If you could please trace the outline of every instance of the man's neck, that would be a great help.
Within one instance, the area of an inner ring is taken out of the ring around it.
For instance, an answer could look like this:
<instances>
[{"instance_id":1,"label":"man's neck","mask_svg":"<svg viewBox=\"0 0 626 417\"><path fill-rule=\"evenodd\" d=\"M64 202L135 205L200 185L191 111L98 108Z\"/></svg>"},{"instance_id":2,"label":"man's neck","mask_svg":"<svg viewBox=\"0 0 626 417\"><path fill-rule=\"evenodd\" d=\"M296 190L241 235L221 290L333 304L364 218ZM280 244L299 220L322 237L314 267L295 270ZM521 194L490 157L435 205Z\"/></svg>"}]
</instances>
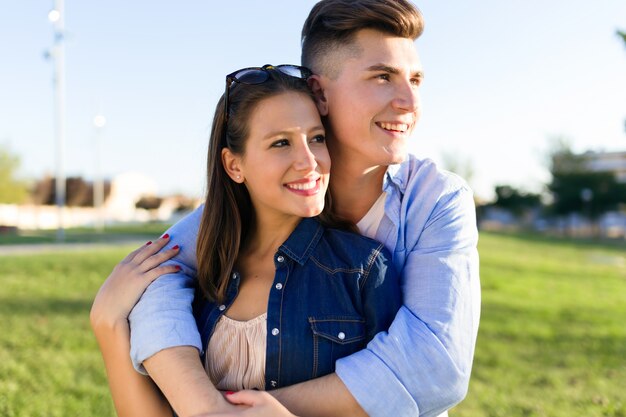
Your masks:
<instances>
[{"instance_id":1,"label":"man's neck","mask_svg":"<svg viewBox=\"0 0 626 417\"><path fill-rule=\"evenodd\" d=\"M376 201L382 192L382 185L387 166L378 166L365 169L352 167L348 164L335 163L331 168L330 187L333 203L333 209L340 217L348 220L356 224L364 217Z\"/></svg>"}]
</instances>

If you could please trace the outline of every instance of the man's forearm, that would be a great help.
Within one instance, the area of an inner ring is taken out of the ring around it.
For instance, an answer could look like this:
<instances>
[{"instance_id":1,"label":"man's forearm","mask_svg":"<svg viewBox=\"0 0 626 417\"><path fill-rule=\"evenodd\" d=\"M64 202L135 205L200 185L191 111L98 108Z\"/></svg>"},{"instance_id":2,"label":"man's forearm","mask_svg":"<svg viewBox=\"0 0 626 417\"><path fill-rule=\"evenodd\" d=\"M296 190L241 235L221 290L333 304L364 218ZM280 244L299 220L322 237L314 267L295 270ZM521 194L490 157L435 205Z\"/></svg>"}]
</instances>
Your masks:
<instances>
[{"instance_id":1,"label":"man's forearm","mask_svg":"<svg viewBox=\"0 0 626 417\"><path fill-rule=\"evenodd\" d=\"M302 417L359 416L368 416L365 412L359 405L338 376L335 373L325 376L269 392L275 397L293 413Z\"/></svg>"},{"instance_id":2,"label":"man's forearm","mask_svg":"<svg viewBox=\"0 0 626 417\"><path fill-rule=\"evenodd\" d=\"M119 323L92 323L93 328L99 344L105 364L109 384L117 415L121 417L138 417L142 416L159 417L171 417L172 413L169 406L149 377L137 373L133 368L128 354L129 350L129 334L128 323L124 321Z\"/></svg>"},{"instance_id":3,"label":"man's forearm","mask_svg":"<svg viewBox=\"0 0 626 417\"><path fill-rule=\"evenodd\" d=\"M225 401L221 394L214 386L203 368L196 349L187 345L163 350L144 361L144 365L149 374L159 387L174 409L181 417L192 416L211 412L228 410L234 408Z\"/></svg>"}]
</instances>

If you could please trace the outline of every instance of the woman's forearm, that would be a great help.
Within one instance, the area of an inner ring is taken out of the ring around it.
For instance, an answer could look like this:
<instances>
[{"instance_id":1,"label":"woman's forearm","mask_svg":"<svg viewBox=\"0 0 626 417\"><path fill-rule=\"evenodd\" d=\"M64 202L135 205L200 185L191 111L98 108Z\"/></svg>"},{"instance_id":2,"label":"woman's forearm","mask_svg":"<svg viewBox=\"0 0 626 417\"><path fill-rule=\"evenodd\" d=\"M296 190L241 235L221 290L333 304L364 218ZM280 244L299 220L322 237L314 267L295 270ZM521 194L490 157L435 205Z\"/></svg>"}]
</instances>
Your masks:
<instances>
[{"instance_id":1,"label":"woman's forearm","mask_svg":"<svg viewBox=\"0 0 626 417\"><path fill-rule=\"evenodd\" d=\"M172 417L171 408L156 386L150 378L135 371L130 360L130 334L127 320L121 320L115 323L91 323L101 350L104 361L110 389L118 417Z\"/></svg>"}]
</instances>

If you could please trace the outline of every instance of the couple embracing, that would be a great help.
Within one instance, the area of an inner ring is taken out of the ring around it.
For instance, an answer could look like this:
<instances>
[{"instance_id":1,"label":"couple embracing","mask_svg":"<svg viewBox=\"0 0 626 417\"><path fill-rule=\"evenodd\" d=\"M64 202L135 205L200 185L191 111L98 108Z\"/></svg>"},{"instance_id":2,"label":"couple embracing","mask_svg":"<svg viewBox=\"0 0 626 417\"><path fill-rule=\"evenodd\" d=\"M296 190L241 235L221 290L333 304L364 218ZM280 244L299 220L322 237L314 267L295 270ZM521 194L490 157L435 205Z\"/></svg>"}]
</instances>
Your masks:
<instances>
[{"instance_id":1,"label":"couple embracing","mask_svg":"<svg viewBox=\"0 0 626 417\"><path fill-rule=\"evenodd\" d=\"M462 179L406 152L407 142L421 114L419 89L424 74L413 42L423 31L422 14L407 0L322 0L313 7L302 29L302 65L266 65L241 69L226 76L226 91L217 104L208 146L206 203L154 241L137 249L116 266L99 291L91 311L92 325L102 352L118 416L359 416L438 416L462 400L467 392L480 314L480 296L475 213L472 192Z\"/></svg>"}]
</instances>

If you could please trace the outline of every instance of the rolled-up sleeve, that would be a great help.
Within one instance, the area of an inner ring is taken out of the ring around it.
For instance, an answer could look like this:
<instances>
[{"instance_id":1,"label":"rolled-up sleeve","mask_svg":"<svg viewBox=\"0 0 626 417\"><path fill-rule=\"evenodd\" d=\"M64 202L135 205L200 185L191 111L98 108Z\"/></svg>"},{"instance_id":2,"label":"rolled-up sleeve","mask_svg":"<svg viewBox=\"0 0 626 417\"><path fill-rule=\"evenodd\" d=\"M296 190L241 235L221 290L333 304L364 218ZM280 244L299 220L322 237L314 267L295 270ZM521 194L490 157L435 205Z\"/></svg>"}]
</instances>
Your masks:
<instances>
[{"instance_id":1,"label":"rolled-up sleeve","mask_svg":"<svg viewBox=\"0 0 626 417\"><path fill-rule=\"evenodd\" d=\"M414 231L409 220L403 233L408 236L405 247L396 249L404 260L402 275L403 303L388 331L379 333L365 349L337 362L336 372L365 411L372 416L436 416L455 405L465 397L469 382L480 313L480 292L475 211L471 189L461 188L440 197L423 223L418 221ZM371 394L375 384L376 395ZM409 211L407 217L414 215Z\"/></svg>"},{"instance_id":2,"label":"rolled-up sleeve","mask_svg":"<svg viewBox=\"0 0 626 417\"><path fill-rule=\"evenodd\" d=\"M181 273L163 275L153 282L146 290L132 311L129 317L131 332L131 359L136 370L142 373L147 373L141 363L161 350L178 346L193 346L200 350L202 346L192 308L195 290L196 268L196 240L203 207L201 206L170 228L167 232L171 237L167 247L171 247L178 244L181 248L178 255L168 262L181 266Z\"/></svg>"}]
</instances>

